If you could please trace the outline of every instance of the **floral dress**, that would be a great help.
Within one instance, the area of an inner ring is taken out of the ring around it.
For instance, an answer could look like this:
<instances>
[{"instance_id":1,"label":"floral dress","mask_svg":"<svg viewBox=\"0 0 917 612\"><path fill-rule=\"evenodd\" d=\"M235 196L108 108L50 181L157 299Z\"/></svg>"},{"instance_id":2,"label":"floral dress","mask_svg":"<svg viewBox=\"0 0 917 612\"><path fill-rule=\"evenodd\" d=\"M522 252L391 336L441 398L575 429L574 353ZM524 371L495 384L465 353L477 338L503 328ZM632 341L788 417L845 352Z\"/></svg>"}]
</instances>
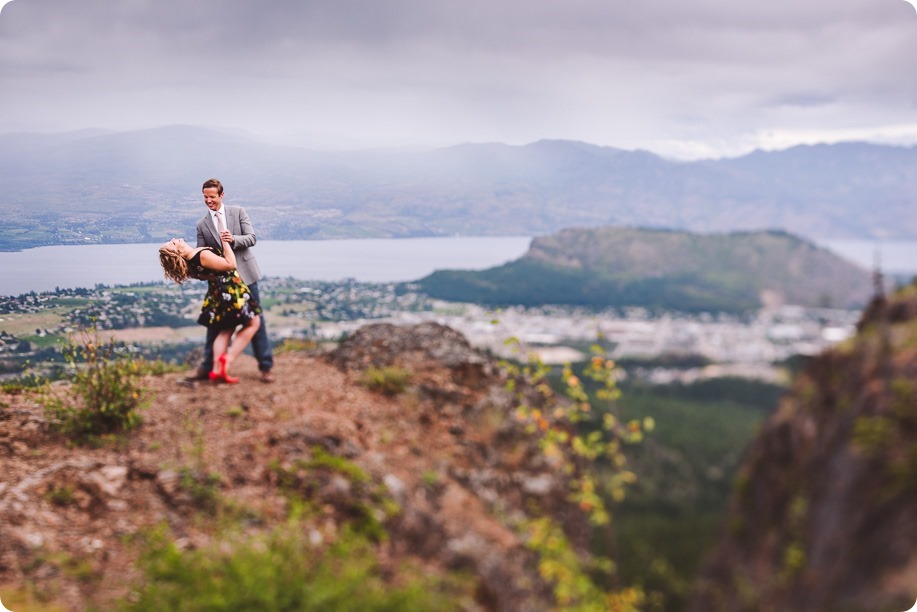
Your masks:
<instances>
[{"instance_id":1,"label":"floral dress","mask_svg":"<svg viewBox=\"0 0 917 612\"><path fill-rule=\"evenodd\" d=\"M198 323L205 326L222 330L233 329L237 326L245 324L261 314L262 310L257 300L252 296L248 286L244 283L236 270L225 272L214 271L201 265L200 257L203 250L208 250L220 256L220 252L210 247L206 247L196 253L188 262L189 276L208 281L208 289L202 307L201 314L198 319Z\"/></svg>"}]
</instances>

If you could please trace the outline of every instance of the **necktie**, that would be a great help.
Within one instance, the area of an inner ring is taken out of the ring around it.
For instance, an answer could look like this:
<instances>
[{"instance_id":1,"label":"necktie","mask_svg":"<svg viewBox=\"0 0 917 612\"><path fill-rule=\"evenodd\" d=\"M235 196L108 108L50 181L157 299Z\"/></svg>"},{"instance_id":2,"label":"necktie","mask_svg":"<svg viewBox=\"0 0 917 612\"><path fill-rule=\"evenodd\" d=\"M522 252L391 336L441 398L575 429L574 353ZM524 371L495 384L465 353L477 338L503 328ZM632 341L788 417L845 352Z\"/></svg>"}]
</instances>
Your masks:
<instances>
[{"instance_id":1,"label":"necktie","mask_svg":"<svg viewBox=\"0 0 917 612\"><path fill-rule=\"evenodd\" d=\"M223 220L222 211L216 211L215 214L217 221L217 227L220 232L227 230L225 224Z\"/></svg>"}]
</instances>

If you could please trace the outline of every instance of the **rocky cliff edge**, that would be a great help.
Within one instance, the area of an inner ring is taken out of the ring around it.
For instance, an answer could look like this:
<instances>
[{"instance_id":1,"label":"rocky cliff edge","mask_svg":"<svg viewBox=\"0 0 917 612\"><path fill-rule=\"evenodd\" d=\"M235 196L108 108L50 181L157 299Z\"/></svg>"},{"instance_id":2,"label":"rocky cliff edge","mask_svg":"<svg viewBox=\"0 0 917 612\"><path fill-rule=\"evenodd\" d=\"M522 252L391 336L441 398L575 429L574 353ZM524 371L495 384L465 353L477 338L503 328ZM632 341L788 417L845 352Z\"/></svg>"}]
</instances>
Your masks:
<instances>
[{"instance_id":1,"label":"rocky cliff edge","mask_svg":"<svg viewBox=\"0 0 917 612\"><path fill-rule=\"evenodd\" d=\"M143 378L148 402L141 427L98 449L74 446L52 430L35 396L27 392L0 395L0 598L22 602L15 612L34 606L63 609L105 608L125 600L142 577L136 565L140 535L162 527L180 550L204 550L220 537L217 524L229 517L245 516L236 527L253 535L285 520L289 513L291 487L308 504L308 538L316 544L330 541L357 516L380 521L383 532L374 551L392 581L406 561L430 577L462 572L468 586L462 608L488 610L541 610L553 607L552 585L538 573L538 556L527 543L520 525L540 514L560 526L579 555L585 554L589 530L585 516L567 500L569 482L513 417L512 397L495 362L471 348L460 334L437 324L423 324L409 329L377 324L362 328L331 353L285 352L277 356L276 384L259 384L253 359L245 355L237 364L238 386L183 382L182 372ZM411 374L405 391L392 396L373 391L359 381L369 367L397 367ZM369 476L369 485L320 465L330 457ZM55 392L66 391L66 383L55 383Z\"/></svg>"}]
</instances>

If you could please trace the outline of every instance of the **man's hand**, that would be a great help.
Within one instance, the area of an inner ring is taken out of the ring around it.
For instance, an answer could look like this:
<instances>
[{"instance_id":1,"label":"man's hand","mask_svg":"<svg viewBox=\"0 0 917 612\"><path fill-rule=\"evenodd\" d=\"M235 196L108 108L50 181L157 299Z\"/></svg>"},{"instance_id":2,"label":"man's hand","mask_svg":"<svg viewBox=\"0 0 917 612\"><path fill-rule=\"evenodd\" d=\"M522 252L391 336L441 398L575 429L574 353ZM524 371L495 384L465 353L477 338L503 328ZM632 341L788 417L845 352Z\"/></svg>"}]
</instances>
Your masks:
<instances>
[{"instance_id":1,"label":"man's hand","mask_svg":"<svg viewBox=\"0 0 917 612\"><path fill-rule=\"evenodd\" d=\"M235 241L232 234L229 230L225 230L221 232L221 241L230 243L231 244Z\"/></svg>"}]
</instances>

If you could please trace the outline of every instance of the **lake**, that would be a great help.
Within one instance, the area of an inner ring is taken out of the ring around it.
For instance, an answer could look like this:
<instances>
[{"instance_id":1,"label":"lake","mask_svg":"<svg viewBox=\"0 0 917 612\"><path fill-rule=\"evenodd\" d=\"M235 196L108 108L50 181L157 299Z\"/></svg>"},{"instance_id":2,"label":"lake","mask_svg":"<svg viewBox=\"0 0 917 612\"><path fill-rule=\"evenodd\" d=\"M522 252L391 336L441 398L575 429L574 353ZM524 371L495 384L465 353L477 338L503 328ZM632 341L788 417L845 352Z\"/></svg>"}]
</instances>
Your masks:
<instances>
[{"instance_id":1,"label":"lake","mask_svg":"<svg viewBox=\"0 0 917 612\"><path fill-rule=\"evenodd\" d=\"M504 237L456 237L295 241L259 241L255 249L261 269L267 276L334 281L349 278L367 282L388 282L417 280L438 269L486 269L517 258L527 252L531 237L508 236ZM40 247L19 252L0 252L0 295L17 295L31 291L52 291L56 288L93 287L97 284L113 285L162 281L163 275L158 256L159 243L151 244L90 245Z\"/></svg>"},{"instance_id":2,"label":"lake","mask_svg":"<svg viewBox=\"0 0 917 612\"><path fill-rule=\"evenodd\" d=\"M869 270L873 270L878 259L882 271L887 274L898 275L917 275L917 241L902 241L838 240L822 240L817 243L860 265Z\"/></svg>"},{"instance_id":3,"label":"lake","mask_svg":"<svg viewBox=\"0 0 917 612\"><path fill-rule=\"evenodd\" d=\"M255 248L261 268L267 276L334 281L349 278L367 282L391 282L416 280L438 269L485 269L521 257L528 249L532 237L506 236L502 237L455 237L303 241L259 241ZM55 246L35 248L19 252L0 252L0 295L17 295L31 291L50 291L56 288L93 287L97 284L113 285L161 281L163 277L157 254L159 243L145 244ZM894 274L917 275L917 241L820 240L819 244L868 269L872 269L878 252L883 271Z\"/></svg>"}]
</instances>

